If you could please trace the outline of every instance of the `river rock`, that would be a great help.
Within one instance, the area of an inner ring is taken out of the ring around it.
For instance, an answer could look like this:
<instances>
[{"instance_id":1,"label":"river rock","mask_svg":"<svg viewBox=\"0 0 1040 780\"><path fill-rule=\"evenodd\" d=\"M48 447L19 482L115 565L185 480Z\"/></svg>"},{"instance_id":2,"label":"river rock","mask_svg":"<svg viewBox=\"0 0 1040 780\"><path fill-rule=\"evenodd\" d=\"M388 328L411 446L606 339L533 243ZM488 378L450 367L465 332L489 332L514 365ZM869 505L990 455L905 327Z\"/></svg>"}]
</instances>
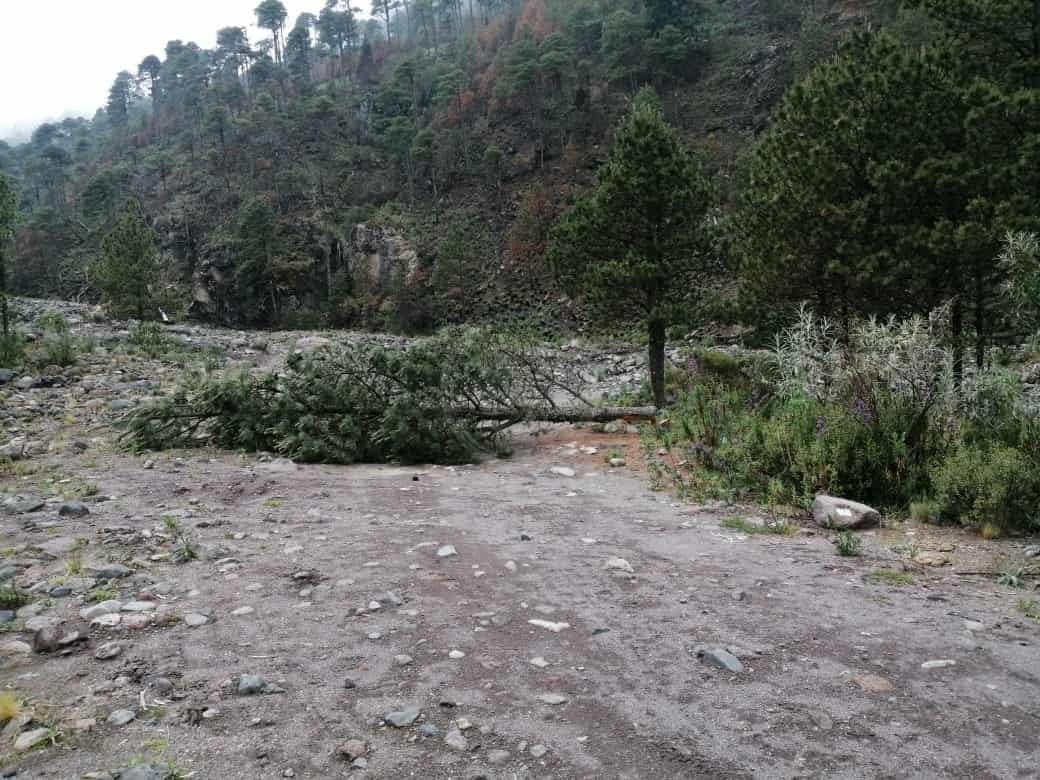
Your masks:
<instances>
[{"instance_id":1,"label":"river rock","mask_svg":"<svg viewBox=\"0 0 1040 780\"><path fill-rule=\"evenodd\" d=\"M836 497L820 494L814 501L812 509L814 521L822 527L846 530L855 530L876 527L880 522L881 517L878 511L864 504Z\"/></svg>"}]
</instances>

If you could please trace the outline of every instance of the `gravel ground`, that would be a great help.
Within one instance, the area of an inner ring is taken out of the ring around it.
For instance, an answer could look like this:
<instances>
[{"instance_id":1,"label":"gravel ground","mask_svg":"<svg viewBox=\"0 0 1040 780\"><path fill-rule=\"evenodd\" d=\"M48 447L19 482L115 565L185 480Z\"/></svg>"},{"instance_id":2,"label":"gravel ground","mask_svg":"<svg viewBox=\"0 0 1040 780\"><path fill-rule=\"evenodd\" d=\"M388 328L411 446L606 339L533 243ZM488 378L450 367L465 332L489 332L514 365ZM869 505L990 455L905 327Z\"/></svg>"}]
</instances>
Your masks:
<instances>
[{"instance_id":1,"label":"gravel ground","mask_svg":"<svg viewBox=\"0 0 1040 780\"><path fill-rule=\"evenodd\" d=\"M519 436L514 458L466 467L301 466L278 459L209 451L133 457L113 446L110 400L155 392L178 371L99 355L85 358L81 373L62 386L0 391L8 433L46 442L37 454L0 472L1 568L36 599L0 632L0 685L25 701L0 738L4 770L27 778L304 778L335 777L422 778L1040 777L1040 623L1025 617L1018 602L1040 595L963 573L1028 562L1023 541L987 541L959 532L906 525L863 534L863 556L842 559L824 532L748 536L719 525L723 517L759 518L755 508L682 504L648 487L635 436L558 427ZM898 550L910 542L945 566L910 565ZM240 334L209 334L233 348L257 354ZM35 748L17 753L15 740L43 728ZM58 512L72 495L90 512L78 517ZM14 495L42 500L43 507L21 514ZM181 537L200 557L178 564ZM119 709L135 714L124 726L108 720ZM626 453L626 466L608 467L607 454ZM397 712L411 725L387 726L386 715ZM96 624L89 610L121 610Z\"/></svg>"}]
</instances>

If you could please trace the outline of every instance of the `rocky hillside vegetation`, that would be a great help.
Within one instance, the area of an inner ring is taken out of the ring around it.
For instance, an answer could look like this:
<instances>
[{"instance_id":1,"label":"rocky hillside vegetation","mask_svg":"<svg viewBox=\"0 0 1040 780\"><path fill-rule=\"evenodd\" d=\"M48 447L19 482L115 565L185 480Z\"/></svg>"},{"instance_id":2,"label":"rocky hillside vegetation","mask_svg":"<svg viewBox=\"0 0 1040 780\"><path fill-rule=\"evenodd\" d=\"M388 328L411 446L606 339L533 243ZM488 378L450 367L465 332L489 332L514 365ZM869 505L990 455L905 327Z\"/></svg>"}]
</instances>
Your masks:
<instances>
[{"instance_id":1,"label":"rocky hillside vegetation","mask_svg":"<svg viewBox=\"0 0 1040 780\"><path fill-rule=\"evenodd\" d=\"M373 20L354 14L345 2L315 3L314 11L289 20L279 2L260 3L255 20L263 36L250 41L243 26L221 29L211 50L189 41L170 41L164 52L144 52L138 69L116 75L108 103L95 116L40 126L26 145L0 147L0 168L16 181L19 217L8 275L16 294L96 300L105 293L103 275L91 268L129 201L146 224L156 250L149 317L190 315L215 323L264 326L304 323L419 331L446 323L518 316L553 325L575 320L544 261L548 230L573 195L591 184L610 144L612 127L640 86L656 87L668 117L718 176L723 191L731 190L737 154L761 131L786 86L832 52L842 34L890 13L869 3L783 0L728 0L724 2L496 0L375 4Z\"/></svg>"}]
</instances>

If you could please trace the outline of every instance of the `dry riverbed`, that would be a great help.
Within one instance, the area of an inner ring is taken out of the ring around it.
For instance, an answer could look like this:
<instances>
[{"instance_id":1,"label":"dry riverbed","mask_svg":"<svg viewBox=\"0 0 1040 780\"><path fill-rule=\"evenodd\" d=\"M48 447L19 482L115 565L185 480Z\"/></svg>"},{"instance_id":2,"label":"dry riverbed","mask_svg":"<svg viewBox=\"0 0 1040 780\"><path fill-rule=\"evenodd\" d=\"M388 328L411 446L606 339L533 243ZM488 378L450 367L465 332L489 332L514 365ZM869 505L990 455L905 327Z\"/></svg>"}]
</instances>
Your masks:
<instances>
[{"instance_id":1,"label":"dry riverbed","mask_svg":"<svg viewBox=\"0 0 1040 780\"><path fill-rule=\"evenodd\" d=\"M860 558L839 558L827 533L807 529L790 536L744 534L721 524L733 516L759 521L753 508L685 505L649 488L634 436L558 427L518 435L515 457L466 467L302 466L273 457L206 451L131 456L117 448L112 423L126 406L169 385L180 372L174 365L104 348L82 358L78 370L53 381L0 385L0 444L19 437L27 452L0 476L1 577L30 593L32 601L0 624L0 687L22 702L0 736L0 776L43 778L403 778L1037 777L1040 748L1040 625L1020 607L1040 594L965 573L1036 564L1030 540L986 541L965 533L906 525L864 534ZM292 337L195 330L183 336L222 347L225 360L274 364ZM83 323L104 346L121 338L105 324ZM623 452L626 465L607 464Z\"/></svg>"}]
</instances>

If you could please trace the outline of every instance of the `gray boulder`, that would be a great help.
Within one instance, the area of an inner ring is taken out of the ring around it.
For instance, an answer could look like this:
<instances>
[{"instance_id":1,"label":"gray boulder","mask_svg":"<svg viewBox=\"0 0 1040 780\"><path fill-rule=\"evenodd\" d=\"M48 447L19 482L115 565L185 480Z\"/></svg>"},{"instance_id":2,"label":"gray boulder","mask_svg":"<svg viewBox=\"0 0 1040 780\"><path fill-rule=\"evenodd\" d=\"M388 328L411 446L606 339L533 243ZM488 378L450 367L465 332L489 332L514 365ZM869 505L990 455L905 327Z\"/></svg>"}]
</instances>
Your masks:
<instances>
[{"instance_id":1,"label":"gray boulder","mask_svg":"<svg viewBox=\"0 0 1040 780\"><path fill-rule=\"evenodd\" d=\"M80 501L71 500L62 504L59 510L59 517L71 517L76 518L83 517L91 513L89 508Z\"/></svg>"},{"instance_id":2,"label":"gray boulder","mask_svg":"<svg viewBox=\"0 0 1040 780\"><path fill-rule=\"evenodd\" d=\"M881 515L878 511L867 505L853 501L821 494L815 498L812 509L814 520L818 526L843 530L855 530L875 527L880 524Z\"/></svg>"}]
</instances>

